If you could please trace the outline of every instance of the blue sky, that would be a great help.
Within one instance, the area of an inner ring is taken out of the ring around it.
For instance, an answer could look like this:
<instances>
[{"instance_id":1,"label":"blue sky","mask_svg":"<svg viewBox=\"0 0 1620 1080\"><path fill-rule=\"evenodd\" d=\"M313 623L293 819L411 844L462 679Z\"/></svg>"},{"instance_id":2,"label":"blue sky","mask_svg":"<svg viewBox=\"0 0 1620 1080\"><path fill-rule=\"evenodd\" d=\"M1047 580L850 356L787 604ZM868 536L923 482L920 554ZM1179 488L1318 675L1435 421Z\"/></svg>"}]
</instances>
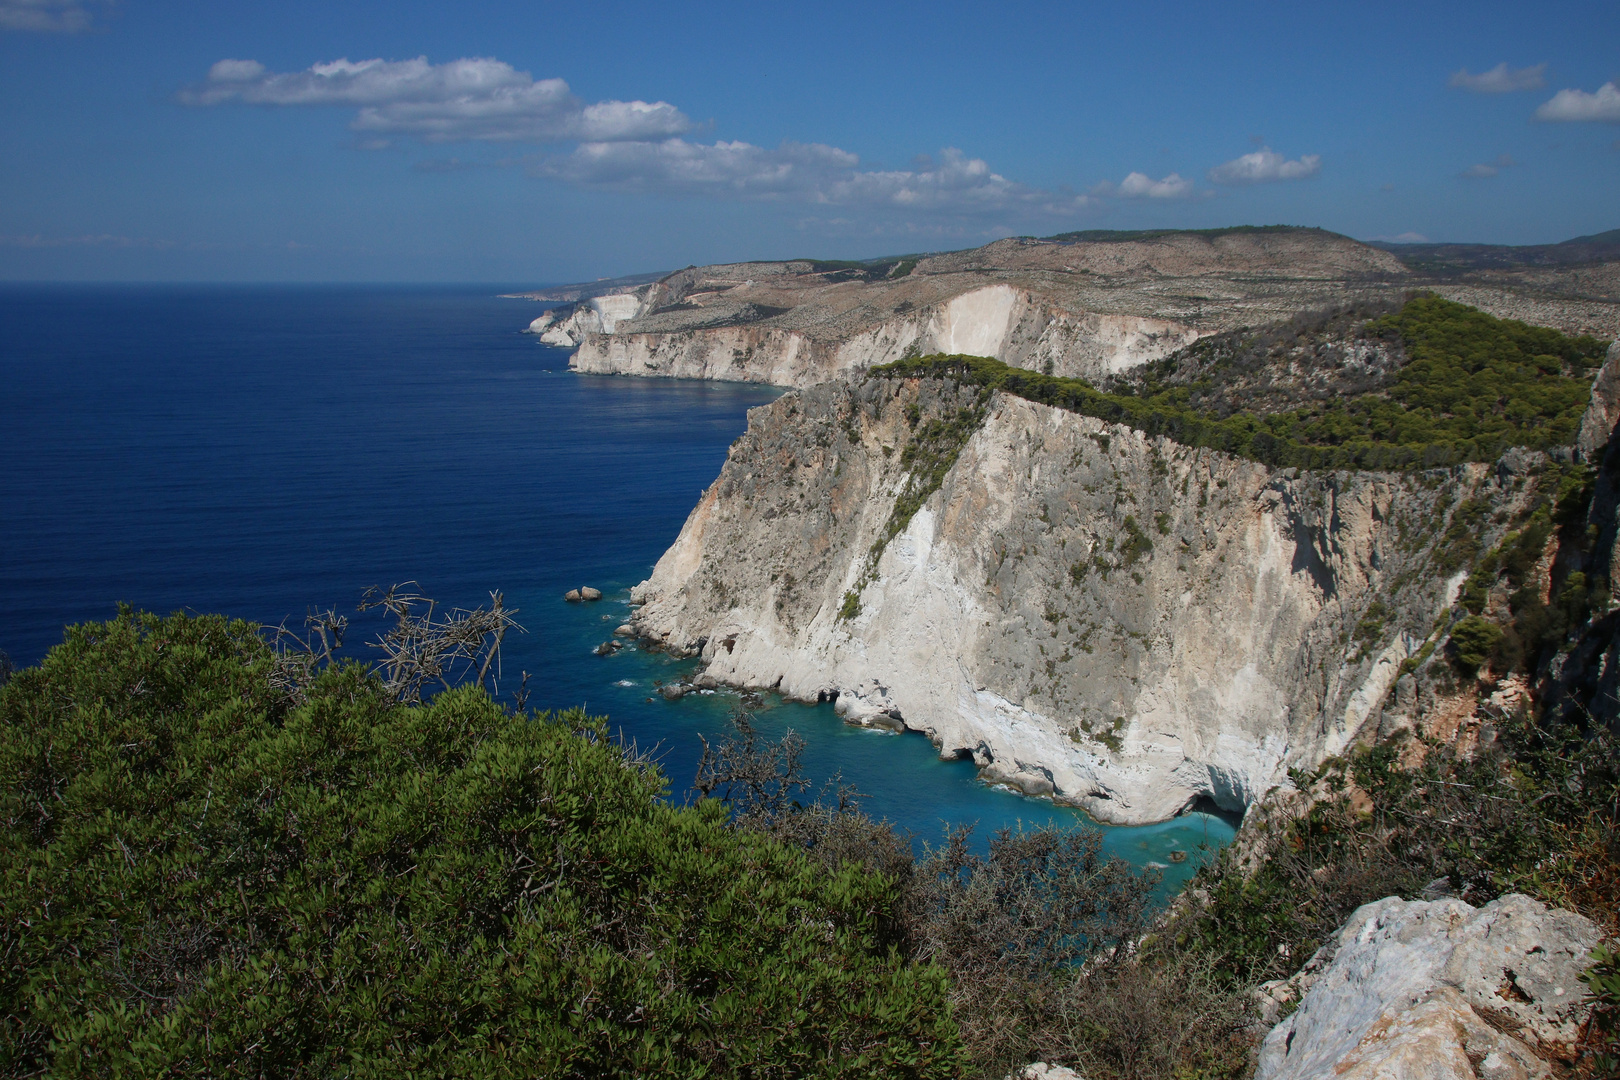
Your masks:
<instances>
[{"instance_id":1,"label":"blue sky","mask_svg":"<svg viewBox=\"0 0 1620 1080\"><path fill-rule=\"evenodd\" d=\"M547 4L0 0L0 279L551 282L672 268L690 263L799 256L847 258L972 246L1000 236L1084 229L1285 223L1318 225L1358 237L1538 244L1620 226L1620 4L1225 4Z\"/></svg>"}]
</instances>

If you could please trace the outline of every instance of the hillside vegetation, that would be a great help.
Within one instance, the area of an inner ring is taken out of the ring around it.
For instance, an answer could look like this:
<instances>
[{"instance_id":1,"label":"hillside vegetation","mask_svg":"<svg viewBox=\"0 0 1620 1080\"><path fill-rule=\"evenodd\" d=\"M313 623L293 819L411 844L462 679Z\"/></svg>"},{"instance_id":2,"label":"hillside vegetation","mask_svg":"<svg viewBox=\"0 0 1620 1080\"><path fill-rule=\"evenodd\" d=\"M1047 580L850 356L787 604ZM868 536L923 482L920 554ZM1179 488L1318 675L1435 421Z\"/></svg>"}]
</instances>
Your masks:
<instances>
[{"instance_id":1,"label":"hillside vegetation","mask_svg":"<svg viewBox=\"0 0 1620 1080\"><path fill-rule=\"evenodd\" d=\"M1001 832L977 855L963 829L918 857L908 838L865 814L847 788L804 802L798 737L762 745L745 717L703 756L696 806L671 806L661 774L582 712L513 714L472 684L403 704L378 675L354 664L330 664L288 694L277 655L253 626L213 616L161 618L127 611L113 622L72 627L41 666L16 673L0 694L0 1076L382 1076L999 1077L1030 1059L1070 1062L1095 1080L1247 1076L1252 1069L1254 983L1289 973L1359 903L1389 894L1420 895L1438 878L1473 904L1516 889L1611 922L1620 887L1613 860L1620 755L1612 738L1528 716L1504 725L1501 744L1469 761L1436 747L1417 768L1401 769L1405 746L1385 743L1295 780L1319 795L1309 814L1261 830L1246 855L1206 853L1195 896L1155 926L1151 877L1103 855L1096 830ZM1587 1052L1612 1054L1620 975L1607 952L1586 977L1603 1003ZM1351 806L1350 785L1368 794L1371 811Z\"/></svg>"},{"instance_id":2,"label":"hillside vegetation","mask_svg":"<svg viewBox=\"0 0 1620 1080\"><path fill-rule=\"evenodd\" d=\"M1409 301L1397 312L1366 321L1359 331L1366 339L1396 342L1401 351L1392 374L1372 377L1355 396L1321 395L1301 406L1274 411L1219 409L1202 399L1217 396L1220 381L1243 369L1245 350L1233 349L1191 383L1169 380L1179 358L1162 362L1143 376L1139 387L1127 384L1105 392L1084 381L1013 368L988 358L938 355L909 359L871 369L874 376L953 378L1171 438L1184 444L1224 451L1276 467L1401 469L1493 460L1509 447L1549 448L1573 443L1588 398L1591 375L1603 358L1607 343L1496 318L1460 304L1425 295Z\"/></svg>"},{"instance_id":3,"label":"hillside vegetation","mask_svg":"<svg viewBox=\"0 0 1620 1080\"><path fill-rule=\"evenodd\" d=\"M606 737L604 722L577 711L528 717L503 711L476 685L443 692L426 705L398 703L377 676L353 664L327 667L295 701L272 686L277 657L250 625L213 618L124 614L112 622L74 627L40 667L18 672L0 692L0 1075L111 1076L955 1076L962 1051L942 969L902 955L896 881L858 866L830 867L763 833L729 828L725 805L670 806L660 772Z\"/></svg>"}]
</instances>

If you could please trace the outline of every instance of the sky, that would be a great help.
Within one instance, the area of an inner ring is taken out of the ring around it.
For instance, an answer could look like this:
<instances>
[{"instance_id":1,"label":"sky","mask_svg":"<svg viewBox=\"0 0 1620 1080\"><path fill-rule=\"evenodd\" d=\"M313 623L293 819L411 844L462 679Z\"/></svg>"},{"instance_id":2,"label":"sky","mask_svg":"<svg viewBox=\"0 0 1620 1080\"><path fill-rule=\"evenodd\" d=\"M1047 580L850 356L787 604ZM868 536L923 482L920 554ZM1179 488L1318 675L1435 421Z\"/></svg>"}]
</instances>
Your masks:
<instances>
[{"instance_id":1,"label":"sky","mask_svg":"<svg viewBox=\"0 0 1620 1080\"><path fill-rule=\"evenodd\" d=\"M560 283L716 262L796 257L857 258L972 247L1000 237L1072 231L1284 223L1318 226L1363 239L1541 244L1620 227L1620 3L953 3L547 3L86 0L0 0L0 280Z\"/></svg>"}]
</instances>

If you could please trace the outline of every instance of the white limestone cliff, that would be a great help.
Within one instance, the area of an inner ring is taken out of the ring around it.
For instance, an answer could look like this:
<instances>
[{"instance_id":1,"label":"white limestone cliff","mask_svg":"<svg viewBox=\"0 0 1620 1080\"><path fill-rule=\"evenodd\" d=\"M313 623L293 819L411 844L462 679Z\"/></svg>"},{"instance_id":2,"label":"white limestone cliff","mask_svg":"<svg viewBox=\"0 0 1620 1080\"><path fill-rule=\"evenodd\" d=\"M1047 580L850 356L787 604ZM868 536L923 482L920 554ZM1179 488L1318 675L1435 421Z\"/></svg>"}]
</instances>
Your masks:
<instances>
[{"instance_id":1,"label":"white limestone cliff","mask_svg":"<svg viewBox=\"0 0 1620 1080\"><path fill-rule=\"evenodd\" d=\"M749 429L637 596L636 631L645 638L703 656L708 680L835 702L847 719L923 730L947 756L971 755L987 778L1082 806L1100 820L1124 824L1161 820L1205 797L1240 811L1297 766L1308 768L1341 751L1378 712L1407 657L1421 646L1448 600L1445 582L1425 568L1450 508L1475 494L1505 505L1525 490L1481 465L1426 478L1372 473L1300 474L1178 444L1028 401L927 379L819 385L750 412ZM932 466L927 433L955 423L972 430L938 486L869 566L903 489ZM1393 613L1370 641L1355 628L1374 599Z\"/></svg>"},{"instance_id":2,"label":"white limestone cliff","mask_svg":"<svg viewBox=\"0 0 1620 1080\"><path fill-rule=\"evenodd\" d=\"M670 331L636 329L634 304L645 303L633 296L599 297L555 322L544 315L529 327L548 344L578 349L570 364L572 370L598 374L643 375L755 382L801 387L849 375L912 355L944 352L994 357L1012 365L1063 375L1095 378L1168 355L1205 333L1167 319L1067 311L1024 290L1000 283L973 289L936 305L891 316L831 342L800 328L746 323Z\"/></svg>"}]
</instances>

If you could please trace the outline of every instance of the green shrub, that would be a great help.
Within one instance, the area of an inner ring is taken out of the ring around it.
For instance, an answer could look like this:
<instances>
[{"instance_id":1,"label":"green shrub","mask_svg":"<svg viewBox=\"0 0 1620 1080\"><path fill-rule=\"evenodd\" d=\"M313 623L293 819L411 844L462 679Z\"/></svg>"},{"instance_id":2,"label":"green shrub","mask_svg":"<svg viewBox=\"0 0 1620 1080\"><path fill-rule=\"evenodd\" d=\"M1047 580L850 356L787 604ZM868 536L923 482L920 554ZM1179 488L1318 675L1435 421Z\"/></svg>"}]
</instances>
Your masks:
<instances>
[{"instance_id":1,"label":"green shrub","mask_svg":"<svg viewBox=\"0 0 1620 1080\"><path fill-rule=\"evenodd\" d=\"M1469 672L1476 670L1489 659L1503 639L1503 631L1498 625L1478 615L1468 615L1456 623L1451 630L1450 638L1457 660Z\"/></svg>"},{"instance_id":2,"label":"green shrub","mask_svg":"<svg viewBox=\"0 0 1620 1080\"><path fill-rule=\"evenodd\" d=\"M578 711L522 718L503 711L477 686L443 692L423 706L394 702L377 677L351 665L325 669L296 703L269 687L276 657L248 625L218 618L124 614L114 621L70 628L64 644L0 689L0 1075L104 1075L784 1076L954 1075L961 1051L941 969L902 956L896 880L855 865L832 869L765 835L729 829L724 805L669 806L659 772L607 738L605 724Z\"/></svg>"}]
</instances>

